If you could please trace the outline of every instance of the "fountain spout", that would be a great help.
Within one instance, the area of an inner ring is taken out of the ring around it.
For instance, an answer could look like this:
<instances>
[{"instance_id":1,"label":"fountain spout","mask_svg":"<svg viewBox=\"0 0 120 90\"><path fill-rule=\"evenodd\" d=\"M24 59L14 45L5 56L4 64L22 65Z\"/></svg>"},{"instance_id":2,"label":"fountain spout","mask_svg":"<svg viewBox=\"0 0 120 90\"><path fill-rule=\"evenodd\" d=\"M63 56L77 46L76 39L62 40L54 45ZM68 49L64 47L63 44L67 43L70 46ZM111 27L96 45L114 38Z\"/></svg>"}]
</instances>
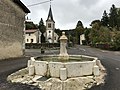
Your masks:
<instances>
[{"instance_id":1,"label":"fountain spout","mask_svg":"<svg viewBox=\"0 0 120 90\"><path fill-rule=\"evenodd\" d=\"M66 47L68 38L65 36L65 32L62 32L62 36L60 38L60 52L59 56L63 58L64 59L69 58L69 55L68 55Z\"/></svg>"}]
</instances>

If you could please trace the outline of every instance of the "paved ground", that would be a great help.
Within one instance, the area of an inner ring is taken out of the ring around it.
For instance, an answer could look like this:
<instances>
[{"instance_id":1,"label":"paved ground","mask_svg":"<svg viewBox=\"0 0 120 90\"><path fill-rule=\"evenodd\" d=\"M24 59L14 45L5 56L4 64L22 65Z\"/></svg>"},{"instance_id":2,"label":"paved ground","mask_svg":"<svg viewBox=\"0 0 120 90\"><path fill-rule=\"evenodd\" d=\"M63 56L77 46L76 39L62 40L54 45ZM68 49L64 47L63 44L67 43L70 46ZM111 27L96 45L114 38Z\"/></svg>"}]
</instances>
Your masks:
<instances>
[{"instance_id":1,"label":"paved ground","mask_svg":"<svg viewBox=\"0 0 120 90\"><path fill-rule=\"evenodd\" d=\"M94 87L89 90L120 90L120 78L119 80L120 74L120 52L116 52L101 50L93 48L92 48L85 46L77 46L76 48L72 48L68 50L69 54L83 54L87 55L96 56L100 59L105 67L106 67L108 75L106 77L106 83L103 85L102 85L95 87ZM24 67L26 67L27 60L30 58L26 58L22 57L20 58L12 59L1 61L0 62L0 90L40 90L35 87L26 85L18 84L19 83L15 84L12 84L7 82L6 79L8 75ZM25 54L28 56L39 56L40 54L40 50L26 50L27 53ZM49 53L56 54L60 53L56 50L51 50L53 51L48 50L47 52L46 50L46 54L51 54Z\"/></svg>"},{"instance_id":2,"label":"paved ground","mask_svg":"<svg viewBox=\"0 0 120 90\"><path fill-rule=\"evenodd\" d=\"M74 53L78 54L83 54L87 55L96 56L100 59L102 63L105 67L107 69L107 73L108 75L106 77L106 83L103 85L102 85L95 87L94 87L89 90L120 90L120 52L116 52L101 50L93 48L88 47L84 47L80 46L82 47L77 47L77 48L76 50L75 48ZM73 53L72 51L74 50L72 50L70 50L69 53L73 54Z\"/></svg>"},{"instance_id":3,"label":"paved ground","mask_svg":"<svg viewBox=\"0 0 120 90\"><path fill-rule=\"evenodd\" d=\"M6 81L7 76L12 73L22 68L26 67L27 60L30 58L26 58L22 57L20 58L10 59L8 60L0 61L0 90L41 90L39 89L38 89L35 87L27 85L19 84L20 83L15 83L13 84Z\"/></svg>"}]
</instances>

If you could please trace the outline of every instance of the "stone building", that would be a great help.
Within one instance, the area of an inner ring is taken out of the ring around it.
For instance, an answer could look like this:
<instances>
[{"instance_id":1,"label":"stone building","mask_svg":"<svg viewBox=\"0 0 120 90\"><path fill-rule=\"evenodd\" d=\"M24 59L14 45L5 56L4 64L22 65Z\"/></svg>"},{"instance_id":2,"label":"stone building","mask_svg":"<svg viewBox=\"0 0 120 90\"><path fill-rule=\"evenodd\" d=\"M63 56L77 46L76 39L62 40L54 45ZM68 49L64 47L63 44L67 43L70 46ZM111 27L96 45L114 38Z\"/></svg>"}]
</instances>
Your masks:
<instances>
[{"instance_id":1,"label":"stone building","mask_svg":"<svg viewBox=\"0 0 120 90\"><path fill-rule=\"evenodd\" d=\"M41 35L41 31L40 33L39 29L32 29L28 30L25 30L25 43L41 43L41 37L40 39Z\"/></svg>"},{"instance_id":2,"label":"stone building","mask_svg":"<svg viewBox=\"0 0 120 90\"><path fill-rule=\"evenodd\" d=\"M46 22L46 37L45 35L46 39L46 42L51 43L57 43L58 39L59 36L55 33L55 21L54 21L52 12L51 5L50 6L50 7L48 15Z\"/></svg>"},{"instance_id":3,"label":"stone building","mask_svg":"<svg viewBox=\"0 0 120 90\"><path fill-rule=\"evenodd\" d=\"M42 34L38 28L33 22L31 19L28 19L28 16L25 22L26 26L25 35L25 44L28 43L41 43L41 34Z\"/></svg>"},{"instance_id":4,"label":"stone building","mask_svg":"<svg viewBox=\"0 0 120 90\"><path fill-rule=\"evenodd\" d=\"M83 35L80 35L80 45L83 45L83 41L85 40L85 34L81 34Z\"/></svg>"},{"instance_id":5,"label":"stone building","mask_svg":"<svg viewBox=\"0 0 120 90\"><path fill-rule=\"evenodd\" d=\"M24 33L24 31L23 33L24 27L25 15L28 13L30 13L29 9L19 0L0 0L0 59L12 58L13 57L18 57L22 55L23 55L23 46L24 36L23 38Z\"/></svg>"}]
</instances>

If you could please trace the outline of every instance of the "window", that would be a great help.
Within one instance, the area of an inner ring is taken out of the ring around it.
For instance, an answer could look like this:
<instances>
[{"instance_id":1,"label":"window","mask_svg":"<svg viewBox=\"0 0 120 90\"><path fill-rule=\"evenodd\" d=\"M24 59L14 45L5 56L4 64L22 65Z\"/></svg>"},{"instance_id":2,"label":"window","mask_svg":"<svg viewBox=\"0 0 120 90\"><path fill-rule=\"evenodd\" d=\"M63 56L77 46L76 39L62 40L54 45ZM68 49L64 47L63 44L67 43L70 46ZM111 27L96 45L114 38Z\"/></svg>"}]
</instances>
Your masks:
<instances>
[{"instance_id":1,"label":"window","mask_svg":"<svg viewBox=\"0 0 120 90\"><path fill-rule=\"evenodd\" d=\"M56 37L53 38L56 40Z\"/></svg>"},{"instance_id":2,"label":"window","mask_svg":"<svg viewBox=\"0 0 120 90\"><path fill-rule=\"evenodd\" d=\"M29 37L31 35L29 32Z\"/></svg>"},{"instance_id":3,"label":"window","mask_svg":"<svg viewBox=\"0 0 120 90\"><path fill-rule=\"evenodd\" d=\"M33 39L31 39L31 43L33 43Z\"/></svg>"},{"instance_id":4,"label":"window","mask_svg":"<svg viewBox=\"0 0 120 90\"><path fill-rule=\"evenodd\" d=\"M50 37L47 39L52 39Z\"/></svg>"},{"instance_id":5,"label":"window","mask_svg":"<svg viewBox=\"0 0 120 90\"><path fill-rule=\"evenodd\" d=\"M27 39L27 42L29 42L29 39Z\"/></svg>"},{"instance_id":6,"label":"window","mask_svg":"<svg viewBox=\"0 0 120 90\"><path fill-rule=\"evenodd\" d=\"M51 33L51 31L48 32Z\"/></svg>"},{"instance_id":7,"label":"window","mask_svg":"<svg viewBox=\"0 0 120 90\"><path fill-rule=\"evenodd\" d=\"M48 28L51 28L51 23L48 23Z\"/></svg>"}]
</instances>

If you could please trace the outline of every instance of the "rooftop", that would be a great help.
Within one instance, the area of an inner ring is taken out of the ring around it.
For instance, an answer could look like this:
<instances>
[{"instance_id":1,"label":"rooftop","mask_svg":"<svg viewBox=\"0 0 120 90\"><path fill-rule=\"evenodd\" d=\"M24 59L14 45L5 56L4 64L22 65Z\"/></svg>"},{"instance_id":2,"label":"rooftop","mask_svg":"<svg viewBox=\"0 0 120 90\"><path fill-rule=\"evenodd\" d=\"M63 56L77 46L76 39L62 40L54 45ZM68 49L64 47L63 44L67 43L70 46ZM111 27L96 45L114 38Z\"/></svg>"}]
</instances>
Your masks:
<instances>
[{"instance_id":1,"label":"rooftop","mask_svg":"<svg viewBox=\"0 0 120 90\"><path fill-rule=\"evenodd\" d=\"M19 0L13 0L13 2L19 6L25 13L30 13L30 10Z\"/></svg>"},{"instance_id":2,"label":"rooftop","mask_svg":"<svg viewBox=\"0 0 120 90\"><path fill-rule=\"evenodd\" d=\"M54 21L53 18L52 9L51 8L51 4L50 7L47 20L45 21Z\"/></svg>"},{"instance_id":3,"label":"rooftop","mask_svg":"<svg viewBox=\"0 0 120 90\"><path fill-rule=\"evenodd\" d=\"M25 30L26 33L33 33L39 30L37 29L28 29L30 30Z\"/></svg>"}]
</instances>

